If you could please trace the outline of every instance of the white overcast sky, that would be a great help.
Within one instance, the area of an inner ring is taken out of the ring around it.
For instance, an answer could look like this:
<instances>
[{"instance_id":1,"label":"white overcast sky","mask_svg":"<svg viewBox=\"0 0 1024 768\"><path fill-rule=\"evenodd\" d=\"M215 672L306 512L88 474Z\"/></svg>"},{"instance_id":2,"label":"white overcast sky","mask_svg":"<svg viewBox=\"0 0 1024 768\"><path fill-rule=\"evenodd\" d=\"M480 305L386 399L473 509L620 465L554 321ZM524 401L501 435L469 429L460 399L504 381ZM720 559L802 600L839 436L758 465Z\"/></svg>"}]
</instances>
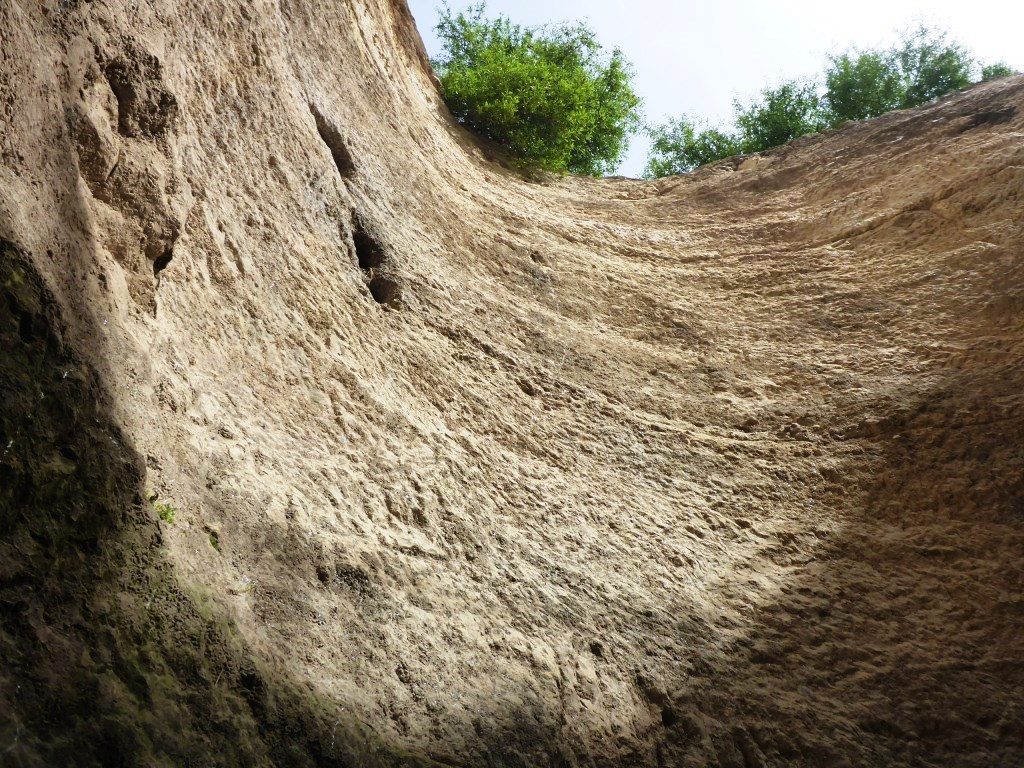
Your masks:
<instances>
[{"instance_id":1,"label":"white overcast sky","mask_svg":"<svg viewBox=\"0 0 1024 768\"><path fill-rule=\"evenodd\" d=\"M734 99L748 100L764 87L784 79L812 77L821 72L827 54L849 48L889 44L897 38L897 32L923 22L946 29L984 62L1003 61L1024 72L1024 0L859 0L836 2L829 0L629 0L489 0L488 14L501 13L522 24L533 25L556 21L587 20L604 46L621 48L635 68L637 90L644 100L647 119L655 123L680 113L718 123L729 121ZM439 53L434 26L440 0L408 0L430 55ZM645 164L647 140L638 135L619 172L639 176ZM453 9L463 9L469 3L452 0Z\"/></svg>"}]
</instances>

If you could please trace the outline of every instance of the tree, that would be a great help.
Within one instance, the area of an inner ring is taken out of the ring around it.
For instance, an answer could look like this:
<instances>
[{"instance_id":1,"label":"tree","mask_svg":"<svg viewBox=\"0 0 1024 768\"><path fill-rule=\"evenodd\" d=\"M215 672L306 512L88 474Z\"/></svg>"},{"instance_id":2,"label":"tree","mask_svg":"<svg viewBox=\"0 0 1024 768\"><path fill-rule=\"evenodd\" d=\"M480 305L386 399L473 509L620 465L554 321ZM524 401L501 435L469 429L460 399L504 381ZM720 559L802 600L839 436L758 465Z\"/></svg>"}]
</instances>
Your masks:
<instances>
[{"instance_id":1,"label":"tree","mask_svg":"<svg viewBox=\"0 0 1024 768\"><path fill-rule=\"evenodd\" d=\"M905 90L900 73L891 55L880 51L869 51L858 54L848 53L833 57L825 74L826 95L825 102L830 123L835 126L845 121L871 118L900 107L903 102Z\"/></svg>"},{"instance_id":2,"label":"tree","mask_svg":"<svg viewBox=\"0 0 1024 768\"><path fill-rule=\"evenodd\" d=\"M731 132L711 128L698 132L691 121L685 118L670 120L664 125L647 128L653 142L645 174L649 178L688 172L704 164L738 154L758 152L783 144L799 136L819 131L825 124L820 100L813 85L793 81L762 91L759 98L746 105L735 102L735 129Z\"/></svg>"},{"instance_id":3,"label":"tree","mask_svg":"<svg viewBox=\"0 0 1024 768\"><path fill-rule=\"evenodd\" d=\"M654 140L646 172L649 178L689 171L706 163L734 154L759 152L848 121L877 117L888 111L919 106L972 83L978 67L965 47L949 39L949 34L922 26L904 35L900 43L888 49L853 50L830 58L824 74L823 94L815 83L788 82L776 88L767 88L749 105L735 104L734 128L722 130L709 129L698 133L685 118L647 129ZM980 68L982 81L1016 74L1008 65L999 63Z\"/></svg>"},{"instance_id":4,"label":"tree","mask_svg":"<svg viewBox=\"0 0 1024 768\"><path fill-rule=\"evenodd\" d=\"M1010 66L1002 62L999 62L983 66L982 71L982 81L984 82L1020 74Z\"/></svg>"},{"instance_id":5,"label":"tree","mask_svg":"<svg viewBox=\"0 0 1024 768\"><path fill-rule=\"evenodd\" d=\"M649 178L685 173L710 162L740 153L739 143L734 136L715 129L708 129L698 132L685 117L647 129L653 141L645 175Z\"/></svg>"},{"instance_id":6,"label":"tree","mask_svg":"<svg viewBox=\"0 0 1024 768\"><path fill-rule=\"evenodd\" d=\"M824 128L826 123L820 99L813 85L791 81L777 87L764 89L759 98L746 106L736 103L736 124L738 131L740 150L744 153L760 152L786 143L797 137L818 132Z\"/></svg>"},{"instance_id":7,"label":"tree","mask_svg":"<svg viewBox=\"0 0 1024 768\"><path fill-rule=\"evenodd\" d=\"M920 26L915 32L904 36L902 44L893 51L905 88L905 92L901 106L907 108L925 104L955 90L961 89L972 83L972 71L975 65L967 49L955 42L950 41L947 33Z\"/></svg>"},{"instance_id":8,"label":"tree","mask_svg":"<svg viewBox=\"0 0 1024 768\"><path fill-rule=\"evenodd\" d=\"M443 97L457 120L485 138L504 146L520 164L555 172L600 175L614 171L627 148L629 134L639 126L640 101L632 87L632 69L617 48L607 55L591 30L581 23L533 28L516 25L505 17L485 18L486 6L481 3L455 15L446 4L436 27L444 52L433 64L439 76Z\"/></svg>"},{"instance_id":9,"label":"tree","mask_svg":"<svg viewBox=\"0 0 1024 768\"><path fill-rule=\"evenodd\" d=\"M904 36L900 44L887 50L872 50L845 53L831 58L825 73L826 92L824 98L829 124L836 126L848 120L857 120L876 117L890 110L919 106L970 84L975 65L966 48L949 40L947 33L922 26Z\"/></svg>"}]
</instances>

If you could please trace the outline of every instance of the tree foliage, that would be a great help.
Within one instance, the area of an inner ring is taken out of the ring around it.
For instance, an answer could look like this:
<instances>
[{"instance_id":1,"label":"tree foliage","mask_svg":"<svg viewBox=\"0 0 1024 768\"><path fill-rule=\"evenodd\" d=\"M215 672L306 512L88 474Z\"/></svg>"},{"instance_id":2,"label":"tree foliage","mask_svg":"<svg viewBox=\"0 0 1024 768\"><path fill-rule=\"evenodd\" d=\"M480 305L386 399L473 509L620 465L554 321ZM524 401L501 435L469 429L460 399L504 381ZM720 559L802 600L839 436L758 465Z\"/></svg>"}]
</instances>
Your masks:
<instances>
[{"instance_id":1,"label":"tree foliage","mask_svg":"<svg viewBox=\"0 0 1024 768\"><path fill-rule=\"evenodd\" d=\"M762 91L758 98L745 105L739 102L734 103L735 117L733 130L727 131L711 128L698 131L693 122L684 117L648 129L653 141L645 175L651 178L688 172L710 162L739 154L753 153L786 143L796 137L821 130L825 122L821 101L813 85L793 81Z\"/></svg>"},{"instance_id":2,"label":"tree foliage","mask_svg":"<svg viewBox=\"0 0 1024 768\"><path fill-rule=\"evenodd\" d=\"M976 65L967 49L949 38L947 33L934 31L922 26L912 35L906 37L896 51L898 71L905 86L901 107L908 108L931 102L952 91L964 88L973 82L972 75Z\"/></svg>"},{"instance_id":3,"label":"tree foliage","mask_svg":"<svg viewBox=\"0 0 1024 768\"><path fill-rule=\"evenodd\" d=\"M627 148L629 134L639 126L640 101L632 87L632 69L618 49L606 53L591 30L583 24L557 25L533 28L516 25L503 16L487 19L485 5L481 3L456 14L445 5L436 28L444 52L433 63L440 79L443 97L457 120L485 138L504 146L521 164L555 172L598 175L614 171Z\"/></svg>"},{"instance_id":4,"label":"tree foliage","mask_svg":"<svg viewBox=\"0 0 1024 768\"><path fill-rule=\"evenodd\" d=\"M857 54L846 53L833 57L825 74L825 82L830 121L834 124L849 120L858 120L870 118L898 108L902 102L905 90L898 70L889 54L883 51L868 51Z\"/></svg>"},{"instance_id":5,"label":"tree foliage","mask_svg":"<svg viewBox=\"0 0 1024 768\"><path fill-rule=\"evenodd\" d=\"M999 63L979 68L965 47L949 39L948 34L921 26L903 37L900 43L888 49L850 51L830 57L820 85L792 81L762 91L759 97L747 105L736 103L733 129L695 131L692 122L683 117L648 130L654 140L645 175L653 177L689 171L706 163L740 153L759 152L785 143L799 136L814 133L849 121L876 117L888 111L919 106L975 82L978 70L983 80L1015 74L1008 66Z\"/></svg>"},{"instance_id":6,"label":"tree foliage","mask_svg":"<svg viewBox=\"0 0 1024 768\"><path fill-rule=\"evenodd\" d=\"M812 84L803 84L791 81L774 88L764 89L758 98L746 106L736 105L736 124L741 152L746 153L759 152L789 142L795 138L822 130L828 124L821 100Z\"/></svg>"},{"instance_id":7,"label":"tree foliage","mask_svg":"<svg viewBox=\"0 0 1024 768\"><path fill-rule=\"evenodd\" d=\"M647 129L653 141L645 173L648 179L688 172L702 165L738 154L756 153L785 143L797 137L822 130L827 121L821 100L812 84L791 81L774 88L765 88L756 99L745 105L739 102L734 103L734 126L731 131L712 128L697 131L693 122L684 117Z\"/></svg>"},{"instance_id":8,"label":"tree foliage","mask_svg":"<svg viewBox=\"0 0 1024 768\"><path fill-rule=\"evenodd\" d=\"M825 76L825 101L829 114L829 123L834 126L846 121L876 117L888 111L919 106L972 83L975 64L966 48L949 39L948 34L921 26L904 37L900 44L888 50L854 51L831 57Z\"/></svg>"},{"instance_id":9,"label":"tree foliage","mask_svg":"<svg viewBox=\"0 0 1024 768\"><path fill-rule=\"evenodd\" d=\"M1021 74L1008 65L1002 62L998 62L982 66L982 81L985 82L1006 77L1015 76L1013 75Z\"/></svg>"},{"instance_id":10,"label":"tree foliage","mask_svg":"<svg viewBox=\"0 0 1024 768\"><path fill-rule=\"evenodd\" d=\"M741 152L739 143L735 136L715 129L709 129L698 132L690 121L685 118L680 118L649 129L653 142L646 172L647 177L653 178L689 172L700 166L721 158L731 156Z\"/></svg>"}]
</instances>

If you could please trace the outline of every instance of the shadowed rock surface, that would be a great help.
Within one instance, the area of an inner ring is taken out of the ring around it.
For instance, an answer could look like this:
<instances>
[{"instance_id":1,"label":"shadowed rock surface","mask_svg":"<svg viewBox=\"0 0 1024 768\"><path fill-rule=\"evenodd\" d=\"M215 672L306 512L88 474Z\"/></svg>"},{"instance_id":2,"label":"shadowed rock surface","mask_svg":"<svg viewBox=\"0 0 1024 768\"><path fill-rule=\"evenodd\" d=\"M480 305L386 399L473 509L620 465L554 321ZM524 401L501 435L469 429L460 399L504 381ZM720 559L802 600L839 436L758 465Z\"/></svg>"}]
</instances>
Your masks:
<instances>
[{"instance_id":1,"label":"shadowed rock surface","mask_svg":"<svg viewBox=\"0 0 1024 768\"><path fill-rule=\"evenodd\" d=\"M440 100L412 19L401 0L12 2L0 6L0 766L183 766L1019 766L1024 755L1024 77L986 83L938 102L665 180L523 179L452 122Z\"/></svg>"}]
</instances>

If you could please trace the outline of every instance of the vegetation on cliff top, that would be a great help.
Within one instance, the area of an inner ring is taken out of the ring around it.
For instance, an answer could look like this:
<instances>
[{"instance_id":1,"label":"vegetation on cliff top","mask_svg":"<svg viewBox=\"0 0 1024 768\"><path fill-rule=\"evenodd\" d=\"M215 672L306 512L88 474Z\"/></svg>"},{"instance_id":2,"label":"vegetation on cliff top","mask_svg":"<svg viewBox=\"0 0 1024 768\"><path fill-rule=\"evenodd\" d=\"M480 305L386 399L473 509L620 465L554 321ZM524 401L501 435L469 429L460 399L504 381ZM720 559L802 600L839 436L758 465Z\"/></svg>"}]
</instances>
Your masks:
<instances>
[{"instance_id":1,"label":"vegetation on cliff top","mask_svg":"<svg viewBox=\"0 0 1024 768\"><path fill-rule=\"evenodd\" d=\"M640 100L633 90L631 67L617 48L608 55L589 28L582 23L531 28L515 24L505 17L486 18L483 2L456 14L444 5L436 29L444 51L433 63L440 80L444 99L458 121L485 138L504 146L521 165L559 173L598 175L615 171L627 147L629 134L638 128Z\"/></svg>"},{"instance_id":2,"label":"vegetation on cliff top","mask_svg":"<svg viewBox=\"0 0 1024 768\"><path fill-rule=\"evenodd\" d=\"M977 65L965 47L949 38L946 33L921 27L904 36L899 44L888 49L851 50L831 57L820 83L791 81L763 90L758 98L747 104L736 103L733 127L698 130L691 118L681 117L649 129L653 142L645 175L652 178L691 171L704 164L738 154L755 153L779 146L795 138L838 126L847 121L874 118L892 110L922 105L976 82L1015 74L1006 64Z\"/></svg>"},{"instance_id":3,"label":"vegetation on cliff top","mask_svg":"<svg viewBox=\"0 0 1024 768\"><path fill-rule=\"evenodd\" d=\"M443 52L433 61L445 101L458 121L482 137L504 147L521 168L597 176L613 172L626 152L630 134L640 126L640 101L633 88L631 67L617 48L607 53L587 26L581 23L528 27L514 23L502 15L488 19L484 2L456 13L445 3L436 28ZM765 89L749 103L735 102L731 127L701 127L686 115L646 129L653 141L644 175L650 178L688 172L710 162L735 155L760 152L850 121L876 117L893 110L919 106L976 82L1016 74L1004 63L980 65L965 47L941 31L919 26L891 48L855 49L831 56L821 77L812 81L790 81Z\"/></svg>"}]
</instances>

